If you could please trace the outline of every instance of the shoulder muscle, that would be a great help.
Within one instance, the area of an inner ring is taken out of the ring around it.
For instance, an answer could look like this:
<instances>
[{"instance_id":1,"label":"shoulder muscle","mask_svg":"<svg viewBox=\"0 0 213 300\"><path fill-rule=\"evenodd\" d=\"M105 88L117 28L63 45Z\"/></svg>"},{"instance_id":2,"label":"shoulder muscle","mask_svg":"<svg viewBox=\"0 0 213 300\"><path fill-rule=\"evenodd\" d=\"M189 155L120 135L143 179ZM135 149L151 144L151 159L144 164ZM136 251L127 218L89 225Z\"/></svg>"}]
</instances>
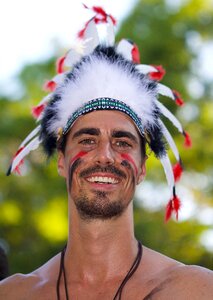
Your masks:
<instances>
[{"instance_id":1,"label":"shoulder muscle","mask_svg":"<svg viewBox=\"0 0 213 300\"><path fill-rule=\"evenodd\" d=\"M14 275L9 277L0 282L0 299L4 299L11 300L9 299L23 300L28 299L29 292L37 285L39 280L35 275L30 275L16 274Z\"/></svg>"}]
</instances>

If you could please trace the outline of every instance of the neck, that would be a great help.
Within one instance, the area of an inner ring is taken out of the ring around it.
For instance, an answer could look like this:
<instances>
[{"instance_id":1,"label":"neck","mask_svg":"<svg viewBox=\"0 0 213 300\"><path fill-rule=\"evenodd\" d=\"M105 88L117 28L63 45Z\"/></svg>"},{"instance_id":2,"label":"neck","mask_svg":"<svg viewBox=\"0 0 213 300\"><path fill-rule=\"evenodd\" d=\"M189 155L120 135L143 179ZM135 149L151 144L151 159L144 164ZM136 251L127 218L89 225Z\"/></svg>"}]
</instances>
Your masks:
<instances>
[{"instance_id":1,"label":"neck","mask_svg":"<svg viewBox=\"0 0 213 300\"><path fill-rule=\"evenodd\" d=\"M94 284L99 282L103 282L112 279L115 275L119 278L124 276L134 260L138 250L136 241L134 235L132 205L131 203L121 217L107 221L95 220L90 222L82 220L76 212L74 206L70 210L71 214L69 228L69 236L65 258L65 262L68 280L71 280ZM75 270L75 272L69 272L69 270Z\"/></svg>"}]
</instances>

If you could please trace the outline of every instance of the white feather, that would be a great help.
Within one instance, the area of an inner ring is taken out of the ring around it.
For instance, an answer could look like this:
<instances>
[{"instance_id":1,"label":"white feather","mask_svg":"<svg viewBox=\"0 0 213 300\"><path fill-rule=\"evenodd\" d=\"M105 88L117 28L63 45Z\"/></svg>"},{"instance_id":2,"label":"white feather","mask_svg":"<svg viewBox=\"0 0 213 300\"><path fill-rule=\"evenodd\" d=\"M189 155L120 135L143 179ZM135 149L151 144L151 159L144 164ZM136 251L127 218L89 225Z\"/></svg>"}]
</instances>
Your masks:
<instances>
[{"instance_id":1,"label":"white feather","mask_svg":"<svg viewBox=\"0 0 213 300\"><path fill-rule=\"evenodd\" d=\"M156 100L156 103L162 114L169 119L178 130L183 134L183 129L181 124L177 118L166 108L163 104Z\"/></svg>"},{"instance_id":2,"label":"white feather","mask_svg":"<svg viewBox=\"0 0 213 300\"><path fill-rule=\"evenodd\" d=\"M129 70L119 63L114 63L104 60L94 55L90 59L90 60L83 63L80 70L75 70L75 80L68 83L58 88L58 91L61 95L61 100L55 104L55 108L57 115L57 119L51 123L48 129L50 133L54 133L57 135L58 128L62 127L63 128L74 111L86 104L90 100L102 97L110 97L124 102L131 107L134 112L136 112L141 119L144 126L148 123L152 125L154 121L153 114L154 103L156 100L154 91L148 89L148 80L144 78L143 85L140 78L130 73Z\"/></svg>"},{"instance_id":3,"label":"white feather","mask_svg":"<svg viewBox=\"0 0 213 300\"><path fill-rule=\"evenodd\" d=\"M131 44L128 40L124 39L122 39L118 44L116 49L117 53L121 54L125 59L132 61L132 52L131 52L133 48L132 42Z\"/></svg>"},{"instance_id":4,"label":"white feather","mask_svg":"<svg viewBox=\"0 0 213 300\"><path fill-rule=\"evenodd\" d=\"M19 147L20 148L24 146L36 135L37 135L41 128L41 125L40 125L36 127L24 140Z\"/></svg>"},{"instance_id":5,"label":"white feather","mask_svg":"<svg viewBox=\"0 0 213 300\"><path fill-rule=\"evenodd\" d=\"M174 94L173 94L172 90L168 87L160 83L159 82L157 86L158 92L158 93L164 96L166 96L174 100L175 100Z\"/></svg>"},{"instance_id":6,"label":"white feather","mask_svg":"<svg viewBox=\"0 0 213 300\"><path fill-rule=\"evenodd\" d=\"M88 24L84 33L84 55L90 54L97 46L100 42L99 36L96 24L95 25L94 17Z\"/></svg>"},{"instance_id":7,"label":"white feather","mask_svg":"<svg viewBox=\"0 0 213 300\"><path fill-rule=\"evenodd\" d=\"M39 139L39 137L35 137L19 154L15 157L12 163L11 170L11 174L19 164L24 157L28 155L30 152L38 148L41 142Z\"/></svg>"},{"instance_id":8,"label":"white feather","mask_svg":"<svg viewBox=\"0 0 213 300\"><path fill-rule=\"evenodd\" d=\"M142 64L140 64L136 66L136 68L139 72L143 74L147 74L151 72L158 72L158 70L154 67L150 65Z\"/></svg>"},{"instance_id":9,"label":"white feather","mask_svg":"<svg viewBox=\"0 0 213 300\"><path fill-rule=\"evenodd\" d=\"M93 38L92 36L83 40L79 40L75 42L75 43L67 53L64 62L65 67L67 67L72 68L74 64L75 64L81 60L82 56L90 54L95 48L98 44L99 40L99 38L95 36Z\"/></svg>"},{"instance_id":10,"label":"white feather","mask_svg":"<svg viewBox=\"0 0 213 300\"><path fill-rule=\"evenodd\" d=\"M66 67L70 67L70 68L76 63L80 60L83 55L83 48L82 50L78 44L78 48L75 44L75 47L72 47L68 52L66 55L66 57L64 61L64 66Z\"/></svg>"},{"instance_id":11,"label":"white feather","mask_svg":"<svg viewBox=\"0 0 213 300\"><path fill-rule=\"evenodd\" d=\"M173 171L171 164L171 163L167 154L165 155L164 156L160 158L161 163L163 166L166 177L168 184L169 187L172 193L173 188L175 184L174 176Z\"/></svg>"},{"instance_id":12,"label":"white feather","mask_svg":"<svg viewBox=\"0 0 213 300\"><path fill-rule=\"evenodd\" d=\"M58 86L58 84L62 84L64 80L65 76L65 73L59 73L61 74L57 74L57 75L53 77L52 81L54 81Z\"/></svg>"},{"instance_id":13,"label":"white feather","mask_svg":"<svg viewBox=\"0 0 213 300\"><path fill-rule=\"evenodd\" d=\"M112 20L108 15L107 17L107 23L108 23L106 27L107 32L106 37L106 45L109 46L113 46L115 42L115 38L114 27Z\"/></svg>"},{"instance_id":14,"label":"white feather","mask_svg":"<svg viewBox=\"0 0 213 300\"><path fill-rule=\"evenodd\" d=\"M172 150L177 161L181 160L180 159L180 157L179 152L175 143L170 133L162 121L159 118L159 122L162 129L163 134L165 137L168 143Z\"/></svg>"}]
</instances>

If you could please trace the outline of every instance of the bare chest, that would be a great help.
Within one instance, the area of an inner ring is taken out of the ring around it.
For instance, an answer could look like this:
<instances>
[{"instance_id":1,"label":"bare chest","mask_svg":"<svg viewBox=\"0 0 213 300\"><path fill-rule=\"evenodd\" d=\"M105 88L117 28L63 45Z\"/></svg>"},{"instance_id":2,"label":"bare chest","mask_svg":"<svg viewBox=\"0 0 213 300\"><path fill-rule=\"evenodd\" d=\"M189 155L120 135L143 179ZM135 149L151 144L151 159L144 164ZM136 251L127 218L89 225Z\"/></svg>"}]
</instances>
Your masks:
<instances>
[{"instance_id":1,"label":"bare chest","mask_svg":"<svg viewBox=\"0 0 213 300\"><path fill-rule=\"evenodd\" d=\"M35 300L39 299L52 300L101 300L119 300L117 299L126 300L162 300L171 300L171 298L168 293L169 287L170 284L165 282L150 281L144 282L140 282L136 280L131 280L119 290L119 282L113 282L102 284L98 286L84 286L77 284L72 284L67 287L68 297L67 299L65 284L61 281L59 297L57 294L56 283L54 284L42 286L36 290L30 295L30 299ZM174 296L172 299L175 299Z\"/></svg>"}]
</instances>

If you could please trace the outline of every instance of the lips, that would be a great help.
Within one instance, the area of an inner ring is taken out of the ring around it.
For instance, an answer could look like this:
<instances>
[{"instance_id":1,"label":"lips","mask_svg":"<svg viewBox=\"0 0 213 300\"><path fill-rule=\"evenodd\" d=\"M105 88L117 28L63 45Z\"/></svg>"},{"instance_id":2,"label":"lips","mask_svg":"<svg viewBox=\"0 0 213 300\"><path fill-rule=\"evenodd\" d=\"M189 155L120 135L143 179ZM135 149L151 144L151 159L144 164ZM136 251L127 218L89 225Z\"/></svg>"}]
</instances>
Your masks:
<instances>
[{"instance_id":1,"label":"lips","mask_svg":"<svg viewBox=\"0 0 213 300\"><path fill-rule=\"evenodd\" d=\"M108 173L102 174L98 173L94 173L87 176L85 176L84 179L88 185L92 192L101 191L109 192L116 191L121 183L123 181L118 177L113 175L113 174Z\"/></svg>"},{"instance_id":2,"label":"lips","mask_svg":"<svg viewBox=\"0 0 213 300\"><path fill-rule=\"evenodd\" d=\"M112 177L104 176L89 176L91 177L87 177L86 180L92 183L105 184L117 184L119 182L116 178Z\"/></svg>"}]
</instances>

